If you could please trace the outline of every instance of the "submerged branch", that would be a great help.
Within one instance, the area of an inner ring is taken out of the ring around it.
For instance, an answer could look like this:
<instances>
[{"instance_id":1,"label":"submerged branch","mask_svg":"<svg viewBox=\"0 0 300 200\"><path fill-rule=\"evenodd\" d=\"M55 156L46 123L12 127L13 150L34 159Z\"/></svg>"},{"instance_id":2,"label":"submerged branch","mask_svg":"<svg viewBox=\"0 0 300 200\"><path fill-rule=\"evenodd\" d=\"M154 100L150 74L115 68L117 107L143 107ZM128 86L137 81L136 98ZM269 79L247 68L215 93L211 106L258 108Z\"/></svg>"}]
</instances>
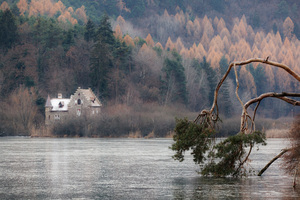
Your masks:
<instances>
[{"instance_id":1,"label":"submerged branch","mask_svg":"<svg viewBox=\"0 0 300 200\"><path fill-rule=\"evenodd\" d=\"M292 149L283 149L280 154L279 154L272 159L258 174L258 176L260 176L268 169L270 165L284 154Z\"/></svg>"}]
</instances>

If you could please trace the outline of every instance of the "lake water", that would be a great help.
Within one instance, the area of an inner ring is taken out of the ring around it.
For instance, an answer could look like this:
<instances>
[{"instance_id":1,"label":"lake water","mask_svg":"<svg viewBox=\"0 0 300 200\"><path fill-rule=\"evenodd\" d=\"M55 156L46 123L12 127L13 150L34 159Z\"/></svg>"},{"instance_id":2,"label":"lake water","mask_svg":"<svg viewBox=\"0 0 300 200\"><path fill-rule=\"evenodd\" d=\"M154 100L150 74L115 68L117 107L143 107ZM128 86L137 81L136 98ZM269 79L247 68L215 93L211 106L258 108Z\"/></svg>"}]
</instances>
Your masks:
<instances>
[{"instance_id":1,"label":"lake water","mask_svg":"<svg viewBox=\"0 0 300 200\"><path fill-rule=\"evenodd\" d=\"M172 159L173 152L168 148L172 143L172 139L104 139L82 138L39 138L5 137L0 139L0 199L134 199L257 199L298 199L300 195L292 186L293 178L285 174L279 167L280 159L274 163L261 177L253 176L238 179L228 178L207 178L201 177L197 174L198 166L194 164L190 155L184 162L180 163ZM261 147L259 151L253 151L251 166L258 171L287 145L287 141L279 139L269 139L267 146Z\"/></svg>"}]
</instances>

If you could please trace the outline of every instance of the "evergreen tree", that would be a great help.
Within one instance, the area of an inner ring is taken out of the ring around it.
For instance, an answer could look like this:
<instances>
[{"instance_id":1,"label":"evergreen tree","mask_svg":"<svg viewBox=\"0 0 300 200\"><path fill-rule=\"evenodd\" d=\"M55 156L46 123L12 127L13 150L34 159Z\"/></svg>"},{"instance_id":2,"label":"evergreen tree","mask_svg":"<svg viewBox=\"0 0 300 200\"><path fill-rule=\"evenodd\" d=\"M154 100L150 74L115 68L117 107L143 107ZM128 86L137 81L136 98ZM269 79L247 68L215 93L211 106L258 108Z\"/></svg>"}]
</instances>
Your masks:
<instances>
[{"instance_id":1,"label":"evergreen tree","mask_svg":"<svg viewBox=\"0 0 300 200\"><path fill-rule=\"evenodd\" d=\"M98 40L100 36L104 42L108 44L112 47L115 43L115 38L113 34L113 31L111 25L109 21L109 16L106 14L104 14L101 19L100 22L100 24L96 32L96 40Z\"/></svg>"},{"instance_id":2,"label":"evergreen tree","mask_svg":"<svg viewBox=\"0 0 300 200\"><path fill-rule=\"evenodd\" d=\"M220 109L223 114L227 117L230 117L232 108L231 107L232 103L230 101L229 87L228 82L228 78L223 84L220 90L220 98L222 98L222 101L219 102L223 105L220 105ZM227 71L229 65L227 59L223 56L220 61L219 63L221 72L221 76L222 78Z\"/></svg>"},{"instance_id":3,"label":"evergreen tree","mask_svg":"<svg viewBox=\"0 0 300 200\"><path fill-rule=\"evenodd\" d=\"M90 73L91 83L94 90L99 92L99 96L103 98L109 97L108 84L109 76L108 74L111 69L113 65L112 59L113 57L112 53L115 42L115 40L111 26L108 20L110 19L105 15L101 18L101 22L97 31L96 40L93 49L91 53L90 62L90 67L91 75Z\"/></svg>"},{"instance_id":4,"label":"evergreen tree","mask_svg":"<svg viewBox=\"0 0 300 200\"><path fill-rule=\"evenodd\" d=\"M69 29L65 34L64 39L62 43L63 46L65 51L68 51L71 46L75 44L74 35L74 31L71 29Z\"/></svg>"},{"instance_id":5,"label":"evergreen tree","mask_svg":"<svg viewBox=\"0 0 300 200\"><path fill-rule=\"evenodd\" d=\"M178 102L186 104L188 101L186 85L186 78L184 73L184 69L181 62L181 57L176 51L172 51L172 54L174 59L166 58L164 64L164 66L162 70L164 72L163 77L161 77L162 84L161 89L161 93L164 98L165 103L172 102Z\"/></svg>"},{"instance_id":6,"label":"evergreen tree","mask_svg":"<svg viewBox=\"0 0 300 200\"><path fill-rule=\"evenodd\" d=\"M11 11L7 9L2 13L0 13L0 47L3 48L7 48L5 49L11 48L14 43L18 41L18 33L16 21L14 16Z\"/></svg>"},{"instance_id":7,"label":"evergreen tree","mask_svg":"<svg viewBox=\"0 0 300 200\"><path fill-rule=\"evenodd\" d=\"M252 64L251 64L246 67L247 69L252 75L254 79L255 84L257 89L257 94L259 95L265 92L266 91L267 83L267 78L265 74L265 69L260 65L258 65L255 69Z\"/></svg>"},{"instance_id":8,"label":"evergreen tree","mask_svg":"<svg viewBox=\"0 0 300 200\"><path fill-rule=\"evenodd\" d=\"M95 38L95 25L92 20L89 19L85 27L84 39L88 42L94 40Z\"/></svg>"},{"instance_id":9,"label":"evergreen tree","mask_svg":"<svg viewBox=\"0 0 300 200\"><path fill-rule=\"evenodd\" d=\"M126 74L128 75L130 72L130 68L129 63L131 59L130 56L130 48L124 43L126 42L121 42L118 40L116 40L113 50L113 65L114 69L112 69L114 76L113 74L112 81L110 82L114 82L113 87L108 89L112 92L113 91L115 92L110 96L115 98L115 102L118 102L119 96L123 95L125 92L126 87L126 83L125 78L126 80Z\"/></svg>"},{"instance_id":10,"label":"evergreen tree","mask_svg":"<svg viewBox=\"0 0 300 200\"><path fill-rule=\"evenodd\" d=\"M210 66L210 62L209 64L206 60L206 57L203 57L203 61L200 64L201 69L203 69L207 76L208 85L209 93L208 97L209 103L209 104L213 104L212 103L214 99L214 91L217 83L216 82L216 73Z\"/></svg>"}]
</instances>

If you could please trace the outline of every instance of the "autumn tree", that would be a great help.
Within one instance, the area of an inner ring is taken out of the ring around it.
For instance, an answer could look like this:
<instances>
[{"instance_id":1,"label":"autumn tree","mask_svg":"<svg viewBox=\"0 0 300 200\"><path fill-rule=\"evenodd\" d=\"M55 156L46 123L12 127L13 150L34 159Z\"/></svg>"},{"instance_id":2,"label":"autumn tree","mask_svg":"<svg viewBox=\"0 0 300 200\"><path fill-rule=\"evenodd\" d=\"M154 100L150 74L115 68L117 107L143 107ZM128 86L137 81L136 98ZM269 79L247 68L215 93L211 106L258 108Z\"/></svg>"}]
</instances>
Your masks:
<instances>
[{"instance_id":1,"label":"autumn tree","mask_svg":"<svg viewBox=\"0 0 300 200\"><path fill-rule=\"evenodd\" d=\"M27 0L20 0L17 4L17 6L19 9L21 15L24 15L25 12L28 11L28 5Z\"/></svg>"},{"instance_id":2,"label":"autumn tree","mask_svg":"<svg viewBox=\"0 0 300 200\"><path fill-rule=\"evenodd\" d=\"M5 11L6 10L10 10L10 8L7 2L5 0L0 6L0 10Z\"/></svg>"},{"instance_id":3,"label":"autumn tree","mask_svg":"<svg viewBox=\"0 0 300 200\"><path fill-rule=\"evenodd\" d=\"M283 25L283 32L284 36L288 38L289 39L291 39L293 35L294 28L294 24L290 17L287 17L284 22Z\"/></svg>"}]
</instances>

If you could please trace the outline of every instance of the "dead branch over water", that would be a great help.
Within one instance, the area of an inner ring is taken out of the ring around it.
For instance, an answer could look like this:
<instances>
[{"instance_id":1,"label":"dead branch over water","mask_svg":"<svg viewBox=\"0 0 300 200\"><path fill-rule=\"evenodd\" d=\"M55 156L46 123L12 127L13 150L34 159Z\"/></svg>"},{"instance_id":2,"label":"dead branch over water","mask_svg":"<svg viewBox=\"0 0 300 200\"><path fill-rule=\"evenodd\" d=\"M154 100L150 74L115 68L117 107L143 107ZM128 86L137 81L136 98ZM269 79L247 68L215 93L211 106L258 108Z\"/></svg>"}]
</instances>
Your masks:
<instances>
[{"instance_id":1,"label":"dead branch over water","mask_svg":"<svg viewBox=\"0 0 300 200\"><path fill-rule=\"evenodd\" d=\"M240 132L244 134L252 134L255 130L255 115L261 101L266 98L276 98L284 101L294 106L300 106L300 102L290 97L300 97L300 93L293 93L283 92L279 93L271 92L265 93L255 98L251 99L244 104L240 98L238 94L239 84L239 80L236 68L236 66L243 66L252 63L261 63L273 66L282 69L298 81L300 82L300 75L291 69L286 65L268 60L268 58L264 59L258 58L252 58L246 61L236 62L232 62L229 66L227 71L221 79L218 84L215 90L214 95L214 100L212 106L209 110L202 110L199 114L194 121L194 123L205 124L209 127L213 128L215 123L218 121L219 117L218 103L217 102L219 91L222 85L228 76L233 67L234 71L236 80L236 90L235 94L241 105L243 109L241 117ZM260 171L258 175L261 176L268 168L273 162L279 158L291 149L285 149L275 157ZM257 103L252 117L249 115L247 110L249 106L256 103ZM248 159L252 149L253 145L251 145L248 153L246 157L240 164L239 169ZM243 148L242 146L239 148Z\"/></svg>"}]
</instances>

